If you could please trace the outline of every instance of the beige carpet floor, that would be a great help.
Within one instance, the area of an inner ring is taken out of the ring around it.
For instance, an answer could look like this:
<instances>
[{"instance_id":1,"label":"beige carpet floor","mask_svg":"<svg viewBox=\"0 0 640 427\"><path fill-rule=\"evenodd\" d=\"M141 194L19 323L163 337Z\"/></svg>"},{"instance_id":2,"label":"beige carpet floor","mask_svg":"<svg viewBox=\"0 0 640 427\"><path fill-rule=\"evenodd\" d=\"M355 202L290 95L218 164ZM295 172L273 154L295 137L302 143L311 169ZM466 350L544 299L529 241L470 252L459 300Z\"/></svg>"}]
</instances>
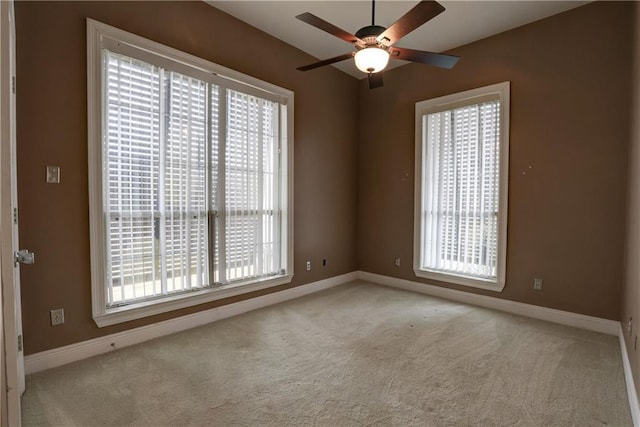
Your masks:
<instances>
[{"instance_id":1,"label":"beige carpet floor","mask_svg":"<svg viewBox=\"0 0 640 427\"><path fill-rule=\"evenodd\" d=\"M309 296L51 370L28 376L23 403L23 425L88 426L306 426L423 426L569 426L632 425L626 393L618 338L361 282L355 282Z\"/></svg>"}]
</instances>

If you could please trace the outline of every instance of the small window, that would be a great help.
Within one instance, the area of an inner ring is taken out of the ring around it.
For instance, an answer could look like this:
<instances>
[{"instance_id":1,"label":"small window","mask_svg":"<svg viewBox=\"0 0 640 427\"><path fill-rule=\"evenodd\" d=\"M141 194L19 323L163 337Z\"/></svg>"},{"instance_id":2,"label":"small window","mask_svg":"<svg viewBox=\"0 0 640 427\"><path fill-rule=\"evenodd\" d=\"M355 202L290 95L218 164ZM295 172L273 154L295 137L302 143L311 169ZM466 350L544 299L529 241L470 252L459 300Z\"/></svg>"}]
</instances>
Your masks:
<instances>
[{"instance_id":1,"label":"small window","mask_svg":"<svg viewBox=\"0 0 640 427\"><path fill-rule=\"evenodd\" d=\"M417 276L453 283L499 291L503 289L505 280L508 164L509 82L416 103L416 177L414 270Z\"/></svg>"},{"instance_id":2,"label":"small window","mask_svg":"<svg viewBox=\"0 0 640 427\"><path fill-rule=\"evenodd\" d=\"M105 25L89 20L89 147L91 204L92 280L94 318L99 327L289 282L292 276L292 231L290 219L292 155L290 149L293 93Z\"/></svg>"}]
</instances>

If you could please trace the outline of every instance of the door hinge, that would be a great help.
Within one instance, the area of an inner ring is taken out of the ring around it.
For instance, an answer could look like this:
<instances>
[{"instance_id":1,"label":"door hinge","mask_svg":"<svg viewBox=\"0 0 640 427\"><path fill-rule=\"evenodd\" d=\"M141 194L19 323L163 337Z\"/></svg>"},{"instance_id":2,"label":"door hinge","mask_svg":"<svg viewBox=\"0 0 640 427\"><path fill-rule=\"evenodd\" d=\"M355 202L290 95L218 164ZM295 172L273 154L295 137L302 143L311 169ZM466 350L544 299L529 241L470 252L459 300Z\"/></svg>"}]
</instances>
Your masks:
<instances>
[{"instance_id":1,"label":"door hinge","mask_svg":"<svg viewBox=\"0 0 640 427\"><path fill-rule=\"evenodd\" d=\"M18 342L17 340L18 348L18 352L23 351L23 339L22 335L18 335Z\"/></svg>"},{"instance_id":2,"label":"door hinge","mask_svg":"<svg viewBox=\"0 0 640 427\"><path fill-rule=\"evenodd\" d=\"M16 77L14 76L12 76L12 93L15 94L16 94Z\"/></svg>"},{"instance_id":3,"label":"door hinge","mask_svg":"<svg viewBox=\"0 0 640 427\"><path fill-rule=\"evenodd\" d=\"M13 210L13 223L16 224L17 224L18 219L17 216L17 207L14 207Z\"/></svg>"}]
</instances>

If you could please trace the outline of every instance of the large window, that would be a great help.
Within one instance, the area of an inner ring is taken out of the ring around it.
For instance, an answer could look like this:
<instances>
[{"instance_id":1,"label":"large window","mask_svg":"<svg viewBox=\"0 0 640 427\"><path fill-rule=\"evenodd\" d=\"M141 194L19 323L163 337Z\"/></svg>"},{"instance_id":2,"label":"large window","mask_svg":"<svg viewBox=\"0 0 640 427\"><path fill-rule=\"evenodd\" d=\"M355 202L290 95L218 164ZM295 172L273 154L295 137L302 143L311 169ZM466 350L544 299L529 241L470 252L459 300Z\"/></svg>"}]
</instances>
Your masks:
<instances>
[{"instance_id":1,"label":"large window","mask_svg":"<svg viewBox=\"0 0 640 427\"><path fill-rule=\"evenodd\" d=\"M291 151L290 146L293 96L291 92L102 24L88 20L90 134L89 145L91 207L92 270L94 317L99 326L115 323L287 282L292 278L291 218L288 214L291 198Z\"/></svg>"},{"instance_id":2,"label":"large window","mask_svg":"<svg viewBox=\"0 0 640 427\"><path fill-rule=\"evenodd\" d=\"M499 291L503 289L505 277L508 164L508 138L509 82L417 103L416 108L416 201L414 269L417 276Z\"/></svg>"}]
</instances>

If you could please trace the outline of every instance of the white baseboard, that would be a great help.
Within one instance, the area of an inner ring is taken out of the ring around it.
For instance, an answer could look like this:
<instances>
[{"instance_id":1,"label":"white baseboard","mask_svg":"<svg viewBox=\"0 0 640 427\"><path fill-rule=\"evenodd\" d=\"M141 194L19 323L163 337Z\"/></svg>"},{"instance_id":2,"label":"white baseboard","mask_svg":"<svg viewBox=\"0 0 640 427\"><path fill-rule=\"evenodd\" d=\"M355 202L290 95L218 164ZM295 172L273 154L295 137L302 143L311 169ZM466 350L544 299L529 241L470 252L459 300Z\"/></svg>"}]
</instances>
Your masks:
<instances>
[{"instance_id":1,"label":"white baseboard","mask_svg":"<svg viewBox=\"0 0 640 427\"><path fill-rule=\"evenodd\" d=\"M554 309L523 303L460 291L442 287L361 271L358 271L358 278L362 280L451 300L533 318L617 336L619 329L619 322L611 320Z\"/></svg>"},{"instance_id":2,"label":"white baseboard","mask_svg":"<svg viewBox=\"0 0 640 427\"><path fill-rule=\"evenodd\" d=\"M632 373L631 367L626 346L622 324L619 324L619 338L623 363L626 387L634 427L640 426L640 407Z\"/></svg>"},{"instance_id":3,"label":"white baseboard","mask_svg":"<svg viewBox=\"0 0 640 427\"><path fill-rule=\"evenodd\" d=\"M619 335L620 322L522 303L465 292L361 271L349 273L274 293L188 315L97 338L25 356L25 373L29 374L56 367L121 348L209 323L296 298L349 282L358 279L447 299L576 327L612 335Z\"/></svg>"},{"instance_id":4,"label":"white baseboard","mask_svg":"<svg viewBox=\"0 0 640 427\"><path fill-rule=\"evenodd\" d=\"M59 366L153 339L185 330L275 304L300 297L358 279L357 271L341 275L262 296L196 313L101 337L25 356L25 373L30 374Z\"/></svg>"}]
</instances>

